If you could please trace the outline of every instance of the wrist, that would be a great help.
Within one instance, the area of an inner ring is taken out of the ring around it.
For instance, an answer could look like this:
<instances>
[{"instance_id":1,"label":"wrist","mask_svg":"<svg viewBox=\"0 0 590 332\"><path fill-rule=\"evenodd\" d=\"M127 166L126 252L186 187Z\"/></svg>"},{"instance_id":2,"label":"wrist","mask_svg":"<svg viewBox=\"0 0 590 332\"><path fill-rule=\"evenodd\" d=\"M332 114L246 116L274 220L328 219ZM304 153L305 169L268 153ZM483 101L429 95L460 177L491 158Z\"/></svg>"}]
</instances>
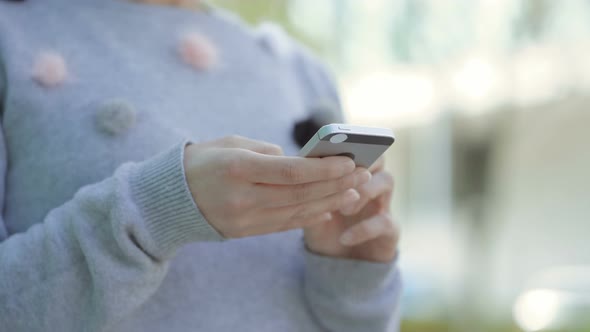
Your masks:
<instances>
[{"instance_id":1,"label":"wrist","mask_svg":"<svg viewBox=\"0 0 590 332\"><path fill-rule=\"evenodd\" d=\"M137 206L158 249L157 257L167 258L173 255L176 249L185 243L199 241L217 241L223 239L207 222L194 201L187 187L183 160L186 143L182 142L156 156L138 164L136 169L130 180L130 186Z\"/></svg>"}]
</instances>

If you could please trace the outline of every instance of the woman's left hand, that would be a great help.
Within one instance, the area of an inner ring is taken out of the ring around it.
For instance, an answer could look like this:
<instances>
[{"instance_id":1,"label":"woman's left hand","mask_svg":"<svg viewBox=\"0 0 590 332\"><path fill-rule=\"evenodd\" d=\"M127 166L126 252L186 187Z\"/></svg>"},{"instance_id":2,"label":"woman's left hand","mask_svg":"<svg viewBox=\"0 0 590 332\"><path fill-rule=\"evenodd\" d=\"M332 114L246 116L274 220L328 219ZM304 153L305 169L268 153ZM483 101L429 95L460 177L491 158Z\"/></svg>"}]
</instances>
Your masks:
<instances>
[{"instance_id":1,"label":"woman's left hand","mask_svg":"<svg viewBox=\"0 0 590 332\"><path fill-rule=\"evenodd\" d=\"M304 237L308 250L320 255L388 263L393 260L396 255L399 236L399 227L392 219L390 211L390 201L392 196L394 184L392 175L384 169L384 159L382 156L369 170L372 175L371 180L358 188L359 198L357 202L344 209L332 213L332 220L304 228Z\"/></svg>"}]
</instances>

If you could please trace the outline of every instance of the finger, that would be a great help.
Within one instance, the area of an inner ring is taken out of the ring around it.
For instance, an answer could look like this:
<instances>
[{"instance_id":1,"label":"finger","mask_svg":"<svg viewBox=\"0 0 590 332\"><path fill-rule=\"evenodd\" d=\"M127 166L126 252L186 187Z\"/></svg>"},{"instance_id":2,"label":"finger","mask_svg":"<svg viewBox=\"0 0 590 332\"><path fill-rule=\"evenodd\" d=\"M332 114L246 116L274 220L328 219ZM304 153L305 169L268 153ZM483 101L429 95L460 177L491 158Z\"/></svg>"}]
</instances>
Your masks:
<instances>
[{"instance_id":1,"label":"finger","mask_svg":"<svg viewBox=\"0 0 590 332\"><path fill-rule=\"evenodd\" d=\"M286 223L280 227L279 232L284 231L312 226L318 224L324 223L329 221L333 219L332 213L326 212L309 218L303 221L297 220Z\"/></svg>"},{"instance_id":2,"label":"finger","mask_svg":"<svg viewBox=\"0 0 590 332\"><path fill-rule=\"evenodd\" d=\"M369 171L374 174L383 170L385 166L385 158L382 154L369 168Z\"/></svg>"},{"instance_id":3,"label":"finger","mask_svg":"<svg viewBox=\"0 0 590 332\"><path fill-rule=\"evenodd\" d=\"M281 147L275 144L263 141L248 138L237 135L231 135L223 138L218 141L221 147L232 148L239 148L248 150L262 154L280 156L284 154Z\"/></svg>"},{"instance_id":4,"label":"finger","mask_svg":"<svg viewBox=\"0 0 590 332\"><path fill-rule=\"evenodd\" d=\"M248 138L237 135L230 135L217 140L200 143L197 145L201 148L231 148L242 149L256 152L261 154L274 155L278 156L283 154L282 148L278 145L262 141Z\"/></svg>"},{"instance_id":5,"label":"finger","mask_svg":"<svg viewBox=\"0 0 590 332\"><path fill-rule=\"evenodd\" d=\"M294 226L299 227L308 219L314 216L329 212L336 211L345 205L352 204L357 201L360 197L357 191L353 189L349 189L345 191L346 192L334 194L324 198L292 206L270 209L269 211L263 219L275 221L278 220L283 220L287 223L293 223Z\"/></svg>"},{"instance_id":6,"label":"finger","mask_svg":"<svg viewBox=\"0 0 590 332\"><path fill-rule=\"evenodd\" d=\"M393 220L389 214L379 214L372 217L352 226L341 235L340 240L340 244L347 246L354 246L377 238L384 235L393 235L395 231Z\"/></svg>"},{"instance_id":7,"label":"finger","mask_svg":"<svg viewBox=\"0 0 590 332\"><path fill-rule=\"evenodd\" d=\"M246 237L250 236L267 234L280 232L306 227L330 221L333 217L331 213L322 213L311 217L303 221L299 221L277 222L277 220L260 225L256 227L251 227L242 235L239 237Z\"/></svg>"},{"instance_id":8,"label":"finger","mask_svg":"<svg viewBox=\"0 0 590 332\"><path fill-rule=\"evenodd\" d=\"M394 184L392 174L383 171L372 175L371 181L370 181L360 187L358 191L362 191L362 195L366 196L370 201L389 191L393 190Z\"/></svg>"},{"instance_id":9,"label":"finger","mask_svg":"<svg viewBox=\"0 0 590 332\"><path fill-rule=\"evenodd\" d=\"M267 207L276 207L293 205L307 202L323 198L339 192L343 192L348 189L354 188L366 183L370 180L372 176L367 170L359 168L353 173L334 180L323 181L293 185L274 185L260 184L256 185L256 191L254 195L259 203Z\"/></svg>"},{"instance_id":10,"label":"finger","mask_svg":"<svg viewBox=\"0 0 590 332\"><path fill-rule=\"evenodd\" d=\"M341 214L347 216L354 215L364 208L368 202L386 194L390 199L392 190L393 192L394 183L393 178L390 173L383 171L373 174L373 175L370 181L361 186L357 190L361 197L357 203L348 206L340 210Z\"/></svg>"},{"instance_id":11,"label":"finger","mask_svg":"<svg viewBox=\"0 0 590 332\"><path fill-rule=\"evenodd\" d=\"M355 168L354 162L349 157L341 157L312 158L290 157L272 156L259 154L255 154L243 161L243 167L242 172L247 180L257 183L287 185L308 183L333 179L337 179L353 172Z\"/></svg>"},{"instance_id":12,"label":"finger","mask_svg":"<svg viewBox=\"0 0 590 332\"><path fill-rule=\"evenodd\" d=\"M393 195L393 188L392 190L387 192L379 197L380 201L381 208L381 212L389 212L391 208L392 199Z\"/></svg>"}]
</instances>

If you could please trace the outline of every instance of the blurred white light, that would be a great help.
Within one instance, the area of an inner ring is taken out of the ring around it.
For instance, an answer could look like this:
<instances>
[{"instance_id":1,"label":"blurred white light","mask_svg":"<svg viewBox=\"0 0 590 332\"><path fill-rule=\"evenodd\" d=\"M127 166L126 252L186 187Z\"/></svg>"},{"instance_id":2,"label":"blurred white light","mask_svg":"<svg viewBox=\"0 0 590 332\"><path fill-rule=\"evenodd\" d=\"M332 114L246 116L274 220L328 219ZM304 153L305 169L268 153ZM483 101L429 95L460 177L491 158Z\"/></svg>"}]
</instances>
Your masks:
<instances>
[{"instance_id":1,"label":"blurred white light","mask_svg":"<svg viewBox=\"0 0 590 332\"><path fill-rule=\"evenodd\" d=\"M545 289L535 289L526 292L517 298L513 308L513 314L516 321L520 327L527 331L538 331L547 328L556 319L560 303L560 294L556 291Z\"/></svg>"},{"instance_id":2,"label":"blurred white light","mask_svg":"<svg viewBox=\"0 0 590 332\"><path fill-rule=\"evenodd\" d=\"M351 113L351 120L375 122L387 120L395 121L398 126L402 122L412 122L419 118L423 121L431 121L434 106L437 98L434 83L430 77L414 72L404 72L400 70L391 72L382 71L369 74L349 82L344 86L345 90L344 96L347 107Z\"/></svg>"},{"instance_id":3,"label":"blurred white light","mask_svg":"<svg viewBox=\"0 0 590 332\"><path fill-rule=\"evenodd\" d=\"M556 46L530 46L521 50L514 58L512 63L514 84L513 94L513 98L518 105L528 105L542 103L554 99L568 83L571 79L568 75L567 70L569 67L567 60L560 54L560 49Z\"/></svg>"},{"instance_id":4,"label":"blurred white light","mask_svg":"<svg viewBox=\"0 0 590 332\"><path fill-rule=\"evenodd\" d=\"M386 3L382 0L366 0L362 2L362 3L368 11L374 13L379 11L382 10Z\"/></svg>"},{"instance_id":5,"label":"blurred white light","mask_svg":"<svg viewBox=\"0 0 590 332\"><path fill-rule=\"evenodd\" d=\"M468 59L458 71L452 76L452 84L460 96L458 97L466 99L471 102L480 102L484 99L489 96L496 83L497 78L493 66L488 62L481 58L473 57L475 58Z\"/></svg>"}]
</instances>

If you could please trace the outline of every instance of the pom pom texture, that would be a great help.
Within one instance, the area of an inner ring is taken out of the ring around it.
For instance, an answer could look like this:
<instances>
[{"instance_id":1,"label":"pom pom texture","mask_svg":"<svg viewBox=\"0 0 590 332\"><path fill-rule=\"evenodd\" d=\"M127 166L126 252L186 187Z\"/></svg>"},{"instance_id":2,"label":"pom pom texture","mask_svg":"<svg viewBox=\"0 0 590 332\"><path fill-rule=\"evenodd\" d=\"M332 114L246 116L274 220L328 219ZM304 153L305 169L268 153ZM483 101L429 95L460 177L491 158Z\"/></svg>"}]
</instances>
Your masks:
<instances>
[{"instance_id":1,"label":"pom pom texture","mask_svg":"<svg viewBox=\"0 0 590 332\"><path fill-rule=\"evenodd\" d=\"M194 32L185 35L181 38L179 48L179 53L184 62L198 70L207 70L217 65L218 61L218 51L214 44L205 36L199 33Z\"/></svg>"},{"instance_id":2,"label":"pom pom texture","mask_svg":"<svg viewBox=\"0 0 590 332\"><path fill-rule=\"evenodd\" d=\"M56 87L60 85L65 81L68 76L68 72L65 60L59 53L51 51L46 51L39 54L33 66L33 79L46 88Z\"/></svg>"}]
</instances>

